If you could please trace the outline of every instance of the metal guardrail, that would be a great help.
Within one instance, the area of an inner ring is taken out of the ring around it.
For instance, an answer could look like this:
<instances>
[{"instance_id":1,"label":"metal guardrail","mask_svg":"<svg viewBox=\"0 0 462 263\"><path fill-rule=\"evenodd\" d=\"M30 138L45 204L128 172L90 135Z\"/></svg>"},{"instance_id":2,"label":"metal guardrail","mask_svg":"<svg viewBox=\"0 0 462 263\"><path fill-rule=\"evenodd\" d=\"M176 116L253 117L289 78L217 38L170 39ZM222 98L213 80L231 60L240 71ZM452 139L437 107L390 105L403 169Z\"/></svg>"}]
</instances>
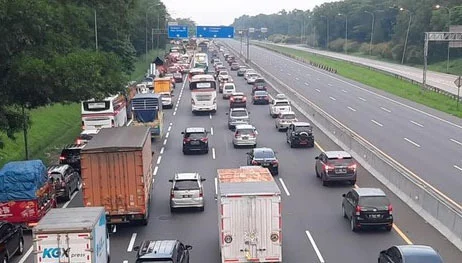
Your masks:
<instances>
[{"instance_id":1,"label":"metal guardrail","mask_svg":"<svg viewBox=\"0 0 462 263\"><path fill-rule=\"evenodd\" d=\"M256 63L249 61L248 65L260 71L264 76L269 84L278 92L287 94L292 102L291 104L303 114L332 140L343 149L349 151L357 161L375 177L392 191L402 200L406 203L417 213L442 234L460 250L462 250L462 206L448 197L416 175L411 171L337 120L314 103L306 98L295 90L291 88L268 72ZM238 51L228 46L237 55L243 57ZM270 82L274 81L277 85Z\"/></svg>"}]
</instances>

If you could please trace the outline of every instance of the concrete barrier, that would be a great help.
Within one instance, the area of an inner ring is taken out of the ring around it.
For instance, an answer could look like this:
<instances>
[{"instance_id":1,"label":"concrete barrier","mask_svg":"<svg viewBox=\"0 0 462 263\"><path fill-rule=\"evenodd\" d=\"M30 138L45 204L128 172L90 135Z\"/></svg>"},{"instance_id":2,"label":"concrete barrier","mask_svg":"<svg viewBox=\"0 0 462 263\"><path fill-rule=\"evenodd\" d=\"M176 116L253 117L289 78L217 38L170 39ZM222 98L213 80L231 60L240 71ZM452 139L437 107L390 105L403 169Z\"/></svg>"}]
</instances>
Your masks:
<instances>
[{"instance_id":1,"label":"concrete barrier","mask_svg":"<svg viewBox=\"0 0 462 263\"><path fill-rule=\"evenodd\" d=\"M268 82L277 92L286 94L290 99L293 106L304 115L338 145L345 150L351 153L354 158L377 179L386 186L413 209L417 213L441 233L460 250L462 250L462 209L461 205L450 199L438 190L413 173L401 164L337 120L314 103L281 81L254 62L248 60L248 65L261 72ZM244 57L239 52L228 46L237 56Z\"/></svg>"}]
</instances>

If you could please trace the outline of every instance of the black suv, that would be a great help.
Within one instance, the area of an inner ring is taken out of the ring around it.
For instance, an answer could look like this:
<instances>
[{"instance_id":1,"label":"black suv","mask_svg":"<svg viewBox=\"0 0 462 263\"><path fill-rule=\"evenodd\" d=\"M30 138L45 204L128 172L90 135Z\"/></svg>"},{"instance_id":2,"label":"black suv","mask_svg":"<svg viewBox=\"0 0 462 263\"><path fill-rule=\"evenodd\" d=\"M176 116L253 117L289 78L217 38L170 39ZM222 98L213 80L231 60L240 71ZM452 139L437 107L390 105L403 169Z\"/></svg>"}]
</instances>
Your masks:
<instances>
[{"instance_id":1,"label":"black suv","mask_svg":"<svg viewBox=\"0 0 462 263\"><path fill-rule=\"evenodd\" d=\"M186 128L184 132L182 132L183 136L183 154L187 154L191 152L202 152L206 154L207 154L209 150L207 132L205 128L197 127L192 127L190 128Z\"/></svg>"},{"instance_id":2,"label":"black suv","mask_svg":"<svg viewBox=\"0 0 462 263\"><path fill-rule=\"evenodd\" d=\"M70 165L65 164L61 165L53 165L48 168L48 177L51 183L53 184L57 197L65 201L70 200L73 193L79 190L80 181L80 176L78 172L73 169Z\"/></svg>"},{"instance_id":3,"label":"black suv","mask_svg":"<svg viewBox=\"0 0 462 263\"><path fill-rule=\"evenodd\" d=\"M393 224L392 206L386 195L381 189L375 188L354 188L346 194L343 194L342 209L342 215L350 220L350 227L352 231L356 231L365 226L380 227L385 227L386 231L391 231Z\"/></svg>"},{"instance_id":4,"label":"black suv","mask_svg":"<svg viewBox=\"0 0 462 263\"><path fill-rule=\"evenodd\" d=\"M23 231L21 225L14 225L10 223L6 222L0 222L0 262L13 262L12 257L15 255L19 255L23 254L24 250L24 244Z\"/></svg>"},{"instance_id":5,"label":"black suv","mask_svg":"<svg viewBox=\"0 0 462 263\"><path fill-rule=\"evenodd\" d=\"M252 165L264 167L269 169L272 175L278 175L279 162L276 156L274 151L270 148L256 148L247 153L247 165Z\"/></svg>"},{"instance_id":6,"label":"black suv","mask_svg":"<svg viewBox=\"0 0 462 263\"><path fill-rule=\"evenodd\" d=\"M312 127L309 123L303 122L292 122L294 123L290 124L286 132L286 139L287 143L289 143L291 148L298 146L314 147L314 136L312 131Z\"/></svg>"},{"instance_id":7,"label":"black suv","mask_svg":"<svg viewBox=\"0 0 462 263\"><path fill-rule=\"evenodd\" d=\"M149 262L160 262L183 263L189 263L189 251L193 247L190 245L185 245L177 240L160 240L158 241L148 240L142 242L141 246L134 247L134 250L137 251L137 256L136 263Z\"/></svg>"},{"instance_id":8,"label":"black suv","mask_svg":"<svg viewBox=\"0 0 462 263\"><path fill-rule=\"evenodd\" d=\"M85 144L70 144L68 145L67 145L62 149L61 154L59 158L59 164L66 164L70 165L73 169L80 173L81 169L80 153Z\"/></svg>"}]
</instances>

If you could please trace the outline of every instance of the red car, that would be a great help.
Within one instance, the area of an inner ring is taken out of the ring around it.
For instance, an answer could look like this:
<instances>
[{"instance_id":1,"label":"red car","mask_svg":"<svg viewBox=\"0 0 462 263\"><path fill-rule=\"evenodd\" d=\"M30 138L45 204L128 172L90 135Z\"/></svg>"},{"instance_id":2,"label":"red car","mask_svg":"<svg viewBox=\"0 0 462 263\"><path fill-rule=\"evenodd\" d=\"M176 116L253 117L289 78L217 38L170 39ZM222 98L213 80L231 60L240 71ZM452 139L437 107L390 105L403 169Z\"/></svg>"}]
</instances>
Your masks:
<instances>
[{"instance_id":1,"label":"red car","mask_svg":"<svg viewBox=\"0 0 462 263\"><path fill-rule=\"evenodd\" d=\"M245 94L241 92L237 92L230 95L230 108L246 108L246 99L247 101Z\"/></svg>"}]
</instances>

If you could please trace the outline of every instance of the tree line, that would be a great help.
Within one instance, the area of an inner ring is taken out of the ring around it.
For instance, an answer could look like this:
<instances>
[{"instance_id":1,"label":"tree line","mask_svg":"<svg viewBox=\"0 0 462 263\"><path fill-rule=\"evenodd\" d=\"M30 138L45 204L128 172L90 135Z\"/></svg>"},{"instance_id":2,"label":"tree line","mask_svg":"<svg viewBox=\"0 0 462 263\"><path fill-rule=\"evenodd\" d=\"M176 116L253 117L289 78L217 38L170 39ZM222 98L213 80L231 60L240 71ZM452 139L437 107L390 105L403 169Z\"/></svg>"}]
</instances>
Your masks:
<instances>
[{"instance_id":1,"label":"tree line","mask_svg":"<svg viewBox=\"0 0 462 263\"><path fill-rule=\"evenodd\" d=\"M133 70L136 57L152 47L157 38L151 38L151 29L165 28L169 15L164 4L157 0L0 0L0 64L0 135L4 134L13 139L14 134L30 125L29 110L54 103L70 103L95 98L100 98L122 91L128 81L128 77ZM165 34L159 38L159 48L166 44ZM0 148L2 145L2 136L0 136Z\"/></svg>"},{"instance_id":2,"label":"tree line","mask_svg":"<svg viewBox=\"0 0 462 263\"><path fill-rule=\"evenodd\" d=\"M235 19L233 25L236 29L253 27L258 28L264 27L268 28L268 34L256 34L252 36L260 39L265 38L271 41L279 43L305 44L319 48L326 48L333 51L360 52L392 60L415 64L422 64L423 57L424 32L435 31L448 31L449 25L462 25L462 4L460 0L358 0L341 1L325 3L310 10L296 10L289 11L283 10L275 14L251 16L245 15ZM429 62L444 60L447 55L447 43L431 42L429 48ZM452 57L460 57L462 52L459 48L450 50ZM403 58L403 52L407 34L407 48Z\"/></svg>"}]
</instances>

